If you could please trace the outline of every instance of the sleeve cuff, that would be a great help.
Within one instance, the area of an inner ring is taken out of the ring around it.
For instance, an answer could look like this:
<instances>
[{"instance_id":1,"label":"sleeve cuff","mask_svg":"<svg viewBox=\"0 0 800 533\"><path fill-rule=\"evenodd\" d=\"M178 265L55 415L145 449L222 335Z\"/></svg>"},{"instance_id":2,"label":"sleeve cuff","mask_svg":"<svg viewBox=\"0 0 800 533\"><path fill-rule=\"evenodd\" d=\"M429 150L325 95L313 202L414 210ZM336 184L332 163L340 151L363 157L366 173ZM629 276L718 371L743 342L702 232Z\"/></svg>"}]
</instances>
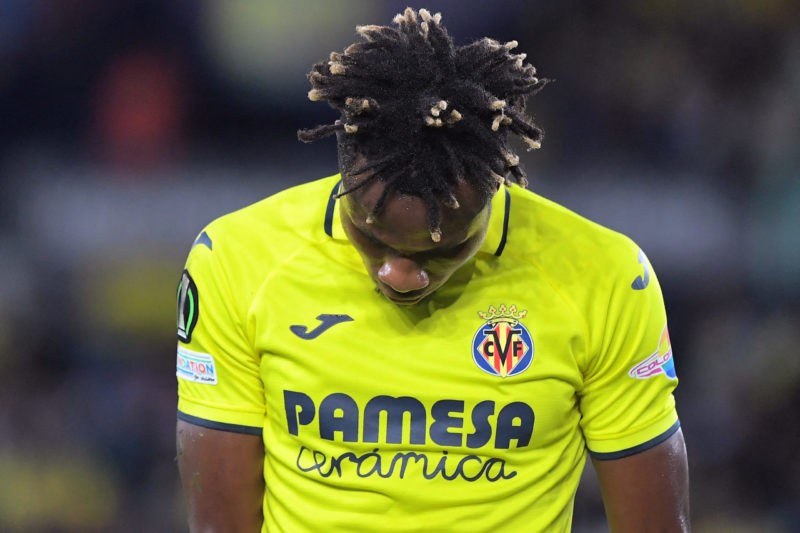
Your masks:
<instances>
[{"instance_id":1,"label":"sleeve cuff","mask_svg":"<svg viewBox=\"0 0 800 533\"><path fill-rule=\"evenodd\" d=\"M257 428L259 435L264 424L264 414L263 409L254 408L250 409L238 408L234 409L224 405L214 404L179 394L177 409L180 419L194 424L216 429L223 428ZM214 426L209 424L218 424Z\"/></svg>"},{"instance_id":2,"label":"sleeve cuff","mask_svg":"<svg viewBox=\"0 0 800 533\"><path fill-rule=\"evenodd\" d=\"M612 452L595 452L590 449L589 452L592 458L598 460L611 460L618 459L634 455L643 452L664 442L676 432L680 429L680 421L678 420L665 431L653 438L645 442L635 446L621 450Z\"/></svg>"},{"instance_id":3,"label":"sleeve cuff","mask_svg":"<svg viewBox=\"0 0 800 533\"><path fill-rule=\"evenodd\" d=\"M257 427L219 422L209 420L187 414L177 410L177 419L199 426L217 430L238 433L261 436L263 431L261 427Z\"/></svg>"}]
</instances>

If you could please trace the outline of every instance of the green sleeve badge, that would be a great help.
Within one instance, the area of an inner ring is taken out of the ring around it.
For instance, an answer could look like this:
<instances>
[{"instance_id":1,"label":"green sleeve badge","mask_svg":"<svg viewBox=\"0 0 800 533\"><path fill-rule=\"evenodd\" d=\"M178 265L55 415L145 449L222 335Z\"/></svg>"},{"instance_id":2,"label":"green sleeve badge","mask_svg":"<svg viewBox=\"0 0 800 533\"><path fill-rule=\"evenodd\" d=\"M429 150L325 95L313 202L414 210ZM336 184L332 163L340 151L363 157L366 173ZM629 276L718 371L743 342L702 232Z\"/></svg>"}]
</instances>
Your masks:
<instances>
[{"instance_id":1,"label":"green sleeve badge","mask_svg":"<svg viewBox=\"0 0 800 533\"><path fill-rule=\"evenodd\" d=\"M197 323L200 311L199 304L199 297L196 285L190 275L188 270L184 270L180 281L177 288L177 337L182 343L190 343L192 333Z\"/></svg>"}]
</instances>

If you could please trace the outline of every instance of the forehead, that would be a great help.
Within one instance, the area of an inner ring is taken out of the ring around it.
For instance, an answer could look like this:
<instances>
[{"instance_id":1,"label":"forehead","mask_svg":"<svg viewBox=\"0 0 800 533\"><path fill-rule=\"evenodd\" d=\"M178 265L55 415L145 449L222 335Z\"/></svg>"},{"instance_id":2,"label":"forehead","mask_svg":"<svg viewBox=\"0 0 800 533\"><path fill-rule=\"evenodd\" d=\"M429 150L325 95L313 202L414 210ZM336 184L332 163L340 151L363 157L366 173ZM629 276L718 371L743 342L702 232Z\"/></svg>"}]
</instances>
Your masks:
<instances>
[{"instance_id":1,"label":"forehead","mask_svg":"<svg viewBox=\"0 0 800 533\"><path fill-rule=\"evenodd\" d=\"M455 209L439 203L441 218L440 226L442 237L439 243L433 243L430 233L430 224L427 205L421 198L411 195L389 194L380 213L371 224L366 224L366 219L373 209L384 189L384 184L377 180L343 197L343 205L353 224L364 232L393 247L405 250L425 250L437 247L445 247L461 243L483 227L486 223L489 202L465 183L460 181L454 192L460 208Z\"/></svg>"}]
</instances>

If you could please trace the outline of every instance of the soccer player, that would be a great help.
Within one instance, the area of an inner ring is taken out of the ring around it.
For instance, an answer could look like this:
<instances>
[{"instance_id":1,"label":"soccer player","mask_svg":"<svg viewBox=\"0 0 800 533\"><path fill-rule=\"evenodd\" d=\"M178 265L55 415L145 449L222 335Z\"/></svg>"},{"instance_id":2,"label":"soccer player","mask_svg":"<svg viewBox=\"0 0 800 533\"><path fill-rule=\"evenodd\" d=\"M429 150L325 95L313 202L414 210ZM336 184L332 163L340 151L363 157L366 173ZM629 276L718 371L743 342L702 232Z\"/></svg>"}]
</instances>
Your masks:
<instances>
[{"instance_id":1,"label":"soccer player","mask_svg":"<svg viewBox=\"0 0 800 533\"><path fill-rule=\"evenodd\" d=\"M437 14L408 9L389 26L359 26L362 40L312 67L310 98L340 110L341 120L298 133L303 142L337 135L340 174L295 187L216 220L201 232L190 252L178 291L178 463L192 531L569 531L574 498L587 454L596 469L611 530L628 532L688 531L688 479L686 454L672 392L677 382L660 287L646 255L628 238L589 221L530 191L510 139L517 136L528 148L539 149L543 134L525 113L525 99L546 84L511 43L486 39L456 48Z\"/></svg>"}]
</instances>

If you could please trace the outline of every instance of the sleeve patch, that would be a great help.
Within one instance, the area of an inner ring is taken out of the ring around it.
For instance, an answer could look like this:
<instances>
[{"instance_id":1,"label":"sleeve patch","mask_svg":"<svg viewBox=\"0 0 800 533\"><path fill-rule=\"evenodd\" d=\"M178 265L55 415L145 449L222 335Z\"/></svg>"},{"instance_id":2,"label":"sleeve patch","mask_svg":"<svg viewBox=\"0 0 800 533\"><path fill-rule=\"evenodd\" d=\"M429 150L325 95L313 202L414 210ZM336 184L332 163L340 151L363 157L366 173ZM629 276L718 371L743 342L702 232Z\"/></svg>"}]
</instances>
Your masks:
<instances>
[{"instance_id":1,"label":"sleeve patch","mask_svg":"<svg viewBox=\"0 0 800 533\"><path fill-rule=\"evenodd\" d=\"M188 270L184 270L177 289L177 336L179 340L185 343L190 343L192 333L197 323L200 311L199 302L199 296L197 287L189 273Z\"/></svg>"},{"instance_id":2,"label":"sleeve patch","mask_svg":"<svg viewBox=\"0 0 800 533\"><path fill-rule=\"evenodd\" d=\"M669 379L676 379L676 374L671 345L667 326L665 325L655 352L629 370L629 376L638 379L647 379L662 374L666 375Z\"/></svg>"},{"instance_id":3,"label":"sleeve patch","mask_svg":"<svg viewBox=\"0 0 800 533\"><path fill-rule=\"evenodd\" d=\"M179 346L177 350L177 369L176 374L178 378L188 381L199 383L217 385L216 365L213 358L210 354L195 352Z\"/></svg>"}]
</instances>

